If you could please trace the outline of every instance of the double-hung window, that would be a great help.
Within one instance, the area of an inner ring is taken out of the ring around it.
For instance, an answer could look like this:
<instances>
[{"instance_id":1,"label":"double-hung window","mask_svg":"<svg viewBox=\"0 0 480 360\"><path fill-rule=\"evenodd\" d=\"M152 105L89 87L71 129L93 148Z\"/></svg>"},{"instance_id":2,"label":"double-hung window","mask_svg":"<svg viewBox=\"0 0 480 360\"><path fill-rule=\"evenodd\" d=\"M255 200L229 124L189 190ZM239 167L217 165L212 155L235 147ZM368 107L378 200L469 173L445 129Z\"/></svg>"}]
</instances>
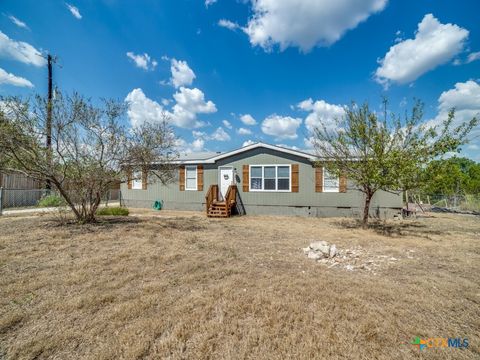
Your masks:
<instances>
[{"instance_id":1,"label":"double-hung window","mask_svg":"<svg viewBox=\"0 0 480 360\"><path fill-rule=\"evenodd\" d=\"M190 190L197 191L197 165L191 166L190 165L185 167L185 190Z\"/></svg>"},{"instance_id":2,"label":"double-hung window","mask_svg":"<svg viewBox=\"0 0 480 360\"><path fill-rule=\"evenodd\" d=\"M250 191L280 191L287 192L291 191L291 165L252 165L250 168Z\"/></svg>"},{"instance_id":3,"label":"double-hung window","mask_svg":"<svg viewBox=\"0 0 480 360\"><path fill-rule=\"evenodd\" d=\"M323 191L326 192L339 192L339 177L334 174L329 172L324 168L323 171Z\"/></svg>"},{"instance_id":4,"label":"double-hung window","mask_svg":"<svg viewBox=\"0 0 480 360\"><path fill-rule=\"evenodd\" d=\"M136 190L142 190L143 188L143 180L142 182L143 175L141 171L135 171L132 175L131 185L131 189Z\"/></svg>"}]
</instances>

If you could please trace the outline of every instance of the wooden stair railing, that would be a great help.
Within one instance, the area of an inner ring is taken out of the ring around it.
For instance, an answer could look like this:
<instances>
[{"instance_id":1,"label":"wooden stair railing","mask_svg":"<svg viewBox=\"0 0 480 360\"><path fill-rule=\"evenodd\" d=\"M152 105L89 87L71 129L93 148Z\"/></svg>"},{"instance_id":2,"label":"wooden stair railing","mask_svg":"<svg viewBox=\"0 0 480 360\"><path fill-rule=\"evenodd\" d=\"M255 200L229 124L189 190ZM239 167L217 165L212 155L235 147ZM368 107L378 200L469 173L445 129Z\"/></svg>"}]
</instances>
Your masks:
<instances>
[{"instance_id":1,"label":"wooden stair railing","mask_svg":"<svg viewBox=\"0 0 480 360\"><path fill-rule=\"evenodd\" d=\"M227 191L225 198L226 205L230 208L234 205L236 200L237 186L235 185L230 185Z\"/></svg>"},{"instance_id":2,"label":"wooden stair railing","mask_svg":"<svg viewBox=\"0 0 480 360\"><path fill-rule=\"evenodd\" d=\"M209 210L213 203L217 201L218 199L218 185L216 184L212 185L210 185L205 198L206 198L206 211L208 215Z\"/></svg>"},{"instance_id":3,"label":"wooden stair railing","mask_svg":"<svg viewBox=\"0 0 480 360\"><path fill-rule=\"evenodd\" d=\"M231 217L232 207L235 205L236 201L237 192L238 190L236 185L230 185L225 196L224 201L217 201L218 197L218 185L211 185L208 192L206 196L207 216L210 217Z\"/></svg>"}]
</instances>

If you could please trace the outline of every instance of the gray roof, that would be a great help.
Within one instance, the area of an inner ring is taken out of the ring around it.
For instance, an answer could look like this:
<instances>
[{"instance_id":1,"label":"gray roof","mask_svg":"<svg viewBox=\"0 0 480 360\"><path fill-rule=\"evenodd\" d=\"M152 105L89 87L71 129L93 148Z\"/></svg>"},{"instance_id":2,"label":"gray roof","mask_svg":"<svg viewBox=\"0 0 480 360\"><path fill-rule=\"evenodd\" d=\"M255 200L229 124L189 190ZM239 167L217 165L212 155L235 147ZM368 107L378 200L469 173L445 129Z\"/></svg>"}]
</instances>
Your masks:
<instances>
[{"instance_id":1,"label":"gray roof","mask_svg":"<svg viewBox=\"0 0 480 360\"><path fill-rule=\"evenodd\" d=\"M217 156L222 153L218 152L193 152L191 153L180 153L178 160L181 161L204 160Z\"/></svg>"},{"instance_id":2,"label":"gray roof","mask_svg":"<svg viewBox=\"0 0 480 360\"><path fill-rule=\"evenodd\" d=\"M222 153L223 152L214 152L184 153L180 154L179 158L174 163L193 164L199 163L212 164L216 162L216 161L233 155L251 150L257 148L265 148L302 157L307 159L313 161L320 159L316 155L308 153L279 146L262 143L258 142L235 150Z\"/></svg>"}]
</instances>

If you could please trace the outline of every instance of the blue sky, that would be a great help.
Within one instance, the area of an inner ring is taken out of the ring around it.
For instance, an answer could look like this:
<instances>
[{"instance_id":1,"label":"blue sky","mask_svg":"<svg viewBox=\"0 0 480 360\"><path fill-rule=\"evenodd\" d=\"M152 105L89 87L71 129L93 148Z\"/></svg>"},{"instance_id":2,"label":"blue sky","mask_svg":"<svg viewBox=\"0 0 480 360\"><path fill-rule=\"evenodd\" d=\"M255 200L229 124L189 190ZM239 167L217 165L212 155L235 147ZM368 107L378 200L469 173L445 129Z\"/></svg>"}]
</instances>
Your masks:
<instances>
[{"instance_id":1,"label":"blue sky","mask_svg":"<svg viewBox=\"0 0 480 360\"><path fill-rule=\"evenodd\" d=\"M204 0L147 1L91 0L62 1L2 0L0 7L0 95L23 95L46 92L46 66L37 53L48 51L58 56L59 67L55 68L54 84L66 92L76 90L93 98L108 97L130 101L129 120L132 124L145 120L158 120L162 112L168 114L185 150L192 151L233 149L251 141L261 141L308 150L310 130L321 123L332 124L332 119L342 113L341 107L353 101L369 101L374 108L380 105L382 95L387 95L394 111L403 112L411 106L413 97L426 102L425 120L440 121L452 105L458 108L458 121L467 119L480 112L480 3L476 0L439 1L435 0L408 1L404 0L258 0L254 1ZM468 156L480 161L480 141L477 137L463 151Z\"/></svg>"}]
</instances>

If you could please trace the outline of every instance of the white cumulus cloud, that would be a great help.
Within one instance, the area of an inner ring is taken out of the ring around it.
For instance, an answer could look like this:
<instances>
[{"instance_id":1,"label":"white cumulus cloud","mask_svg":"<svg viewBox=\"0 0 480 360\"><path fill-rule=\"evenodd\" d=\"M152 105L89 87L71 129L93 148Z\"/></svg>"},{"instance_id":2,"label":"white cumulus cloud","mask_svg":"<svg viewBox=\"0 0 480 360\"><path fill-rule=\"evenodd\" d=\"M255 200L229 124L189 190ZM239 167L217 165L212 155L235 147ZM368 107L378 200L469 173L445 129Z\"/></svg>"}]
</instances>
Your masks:
<instances>
[{"instance_id":1,"label":"white cumulus cloud","mask_svg":"<svg viewBox=\"0 0 480 360\"><path fill-rule=\"evenodd\" d=\"M218 127L213 133L209 134L203 131L195 131L197 130L192 131L192 133L193 137L197 139L201 139L205 141L209 141L211 140L223 142L232 140L230 136L222 127Z\"/></svg>"},{"instance_id":2,"label":"white cumulus cloud","mask_svg":"<svg viewBox=\"0 0 480 360\"><path fill-rule=\"evenodd\" d=\"M190 147L192 152L199 152L203 150L204 150L205 142L205 140L201 139L196 139L191 143Z\"/></svg>"},{"instance_id":3,"label":"white cumulus cloud","mask_svg":"<svg viewBox=\"0 0 480 360\"><path fill-rule=\"evenodd\" d=\"M7 72L4 69L0 68L0 85L2 84L15 86L20 87L26 87L33 88L34 86L30 81L26 79Z\"/></svg>"},{"instance_id":4,"label":"white cumulus cloud","mask_svg":"<svg viewBox=\"0 0 480 360\"><path fill-rule=\"evenodd\" d=\"M284 139L296 139L298 136L296 132L298 128L302 123L302 119L298 118L294 118L287 116L281 116L274 114L266 118L262 123L261 127L262 131L266 134L274 137L279 140Z\"/></svg>"},{"instance_id":5,"label":"white cumulus cloud","mask_svg":"<svg viewBox=\"0 0 480 360\"><path fill-rule=\"evenodd\" d=\"M443 92L438 99L438 113L435 118L429 121L429 124L434 125L440 125L443 121L447 119L449 110L455 107L455 119L453 125L457 126L463 122L469 121L475 117L480 118L480 85L477 81L469 80L465 82L457 82L453 88ZM480 126L477 126L468 137L472 140L470 150L474 150L475 146L480 146Z\"/></svg>"},{"instance_id":6,"label":"white cumulus cloud","mask_svg":"<svg viewBox=\"0 0 480 360\"><path fill-rule=\"evenodd\" d=\"M172 118L173 123L177 126L185 128L192 128L204 126L205 123L197 119L197 114L206 114L213 113L217 111L215 104L211 101L205 101L205 97L203 92L197 88L190 89L190 88L181 87L173 96L176 102L173 107Z\"/></svg>"},{"instance_id":7,"label":"white cumulus cloud","mask_svg":"<svg viewBox=\"0 0 480 360\"><path fill-rule=\"evenodd\" d=\"M323 100L314 101L310 98L299 103L297 106L301 110L309 112L305 120L305 126L309 132L313 132L317 128L324 126L328 129L330 129L336 126L336 119L341 118L345 113L344 108L340 105L329 104Z\"/></svg>"},{"instance_id":8,"label":"white cumulus cloud","mask_svg":"<svg viewBox=\"0 0 480 360\"><path fill-rule=\"evenodd\" d=\"M198 119L196 115L212 113L217 111L215 104L210 101L205 101L204 95L202 91L196 88L190 89L181 87L173 96L176 102L171 110L166 109L162 105L146 96L143 91L139 88L132 90L127 96L125 100L128 104L128 109L127 113L130 119L131 125L135 126L145 121L151 122L160 121L166 116L172 125L183 128L198 128L206 124Z\"/></svg>"},{"instance_id":9,"label":"white cumulus cloud","mask_svg":"<svg viewBox=\"0 0 480 360\"><path fill-rule=\"evenodd\" d=\"M379 61L380 65L376 71L375 75L376 81L387 87L392 81L401 84L412 82L425 73L449 61L455 56L462 51L469 32L455 24L443 24L431 14L427 14L418 25L418 28L413 39L406 39L392 46L387 53L384 58Z\"/></svg>"},{"instance_id":10,"label":"white cumulus cloud","mask_svg":"<svg viewBox=\"0 0 480 360\"><path fill-rule=\"evenodd\" d=\"M232 125L228 120L223 120L222 122L224 126L228 129L232 129L233 126Z\"/></svg>"},{"instance_id":11,"label":"white cumulus cloud","mask_svg":"<svg viewBox=\"0 0 480 360\"><path fill-rule=\"evenodd\" d=\"M240 128L236 130L239 135L251 135L252 133L252 131L246 128Z\"/></svg>"},{"instance_id":12,"label":"white cumulus cloud","mask_svg":"<svg viewBox=\"0 0 480 360\"><path fill-rule=\"evenodd\" d=\"M28 29L29 29L28 25L24 22L20 20L14 16L13 15L9 15L8 18L17 26L21 28Z\"/></svg>"},{"instance_id":13,"label":"white cumulus cloud","mask_svg":"<svg viewBox=\"0 0 480 360\"><path fill-rule=\"evenodd\" d=\"M243 142L242 147L248 146L256 143L255 141L251 140L247 140Z\"/></svg>"},{"instance_id":14,"label":"white cumulus cloud","mask_svg":"<svg viewBox=\"0 0 480 360\"><path fill-rule=\"evenodd\" d=\"M219 0L205 0L205 6L207 7L211 5L212 5L218 1Z\"/></svg>"},{"instance_id":15,"label":"white cumulus cloud","mask_svg":"<svg viewBox=\"0 0 480 360\"><path fill-rule=\"evenodd\" d=\"M212 134L210 138L213 140L225 142L223 141L230 141L231 139L230 135L221 127L218 127Z\"/></svg>"},{"instance_id":16,"label":"white cumulus cloud","mask_svg":"<svg viewBox=\"0 0 480 360\"><path fill-rule=\"evenodd\" d=\"M339 40L347 30L353 29L372 14L383 10L388 0L251 0L253 15L244 29L249 38L252 45L259 46L269 51L274 45L279 45L281 51L288 47L298 47L305 52L316 46L329 45Z\"/></svg>"},{"instance_id":17,"label":"white cumulus cloud","mask_svg":"<svg viewBox=\"0 0 480 360\"><path fill-rule=\"evenodd\" d=\"M43 66L47 63L45 59L38 50L31 45L25 42L17 41L10 39L7 35L0 31L0 57L9 58L26 64L30 64L36 66Z\"/></svg>"},{"instance_id":18,"label":"white cumulus cloud","mask_svg":"<svg viewBox=\"0 0 480 360\"><path fill-rule=\"evenodd\" d=\"M147 53L141 54L135 54L132 52L127 52L126 54L128 58L129 58L133 61L136 66L145 70L154 70L158 64L156 60L151 58Z\"/></svg>"},{"instance_id":19,"label":"white cumulus cloud","mask_svg":"<svg viewBox=\"0 0 480 360\"><path fill-rule=\"evenodd\" d=\"M194 139L191 143L189 143L183 139L181 138L177 138L175 145L177 147L178 151L185 154L203 151L205 146L205 142L203 139L199 138Z\"/></svg>"},{"instance_id":20,"label":"white cumulus cloud","mask_svg":"<svg viewBox=\"0 0 480 360\"><path fill-rule=\"evenodd\" d=\"M74 17L80 20L81 18L82 20L82 15L80 13L79 9L75 6L72 5L68 3L66 3L66 5L69 10Z\"/></svg>"},{"instance_id":21,"label":"white cumulus cloud","mask_svg":"<svg viewBox=\"0 0 480 360\"><path fill-rule=\"evenodd\" d=\"M467 58L466 63L470 63L474 61L480 60L480 51L478 52L473 52L469 54Z\"/></svg>"},{"instance_id":22,"label":"white cumulus cloud","mask_svg":"<svg viewBox=\"0 0 480 360\"><path fill-rule=\"evenodd\" d=\"M257 124L256 120L249 114L245 114L241 116L240 119L245 125L252 126Z\"/></svg>"},{"instance_id":23,"label":"white cumulus cloud","mask_svg":"<svg viewBox=\"0 0 480 360\"><path fill-rule=\"evenodd\" d=\"M236 23L226 19L220 19L218 23L219 26L222 27L226 28L230 30L235 30L240 28L239 24Z\"/></svg>"},{"instance_id":24,"label":"white cumulus cloud","mask_svg":"<svg viewBox=\"0 0 480 360\"><path fill-rule=\"evenodd\" d=\"M124 100L128 103L127 115L129 116L130 122L133 127L137 126L145 122L159 122L163 120L163 115L167 113L164 108L157 102L148 98L140 88L136 88L131 91Z\"/></svg>"},{"instance_id":25,"label":"white cumulus cloud","mask_svg":"<svg viewBox=\"0 0 480 360\"><path fill-rule=\"evenodd\" d=\"M192 69L188 65L186 61L179 61L175 59L171 59L171 72L172 76L170 80L171 84L176 88L183 86L187 86L191 85L196 76Z\"/></svg>"}]
</instances>

